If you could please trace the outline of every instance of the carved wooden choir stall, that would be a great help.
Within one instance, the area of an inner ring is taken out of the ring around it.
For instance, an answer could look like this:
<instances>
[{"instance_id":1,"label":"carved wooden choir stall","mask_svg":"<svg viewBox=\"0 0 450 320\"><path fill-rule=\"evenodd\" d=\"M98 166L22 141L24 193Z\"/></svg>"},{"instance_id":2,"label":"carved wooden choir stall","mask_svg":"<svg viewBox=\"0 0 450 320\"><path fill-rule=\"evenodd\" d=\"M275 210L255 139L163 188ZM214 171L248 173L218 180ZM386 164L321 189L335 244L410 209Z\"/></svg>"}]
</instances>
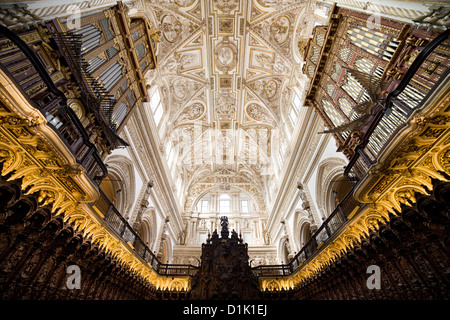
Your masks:
<instances>
[{"instance_id":1,"label":"carved wooden choir stall","mask_svg":"<svg viewBox=\"0 0 450 320\"><path fill-rule=\"evenodd\" d=\"M231 232L231 237L229 237L228 222L228 217L221 217L221 223L222 229L219 236L216 229L213 233L202 246L201 264L198 272L194 278L192 288L190 292L190 299L218 299L222 300L233 299L254 299L258 298L258 280L253 274L249 265L248 246L237 234L233 229Z\"/></svg>"}]
</instances>

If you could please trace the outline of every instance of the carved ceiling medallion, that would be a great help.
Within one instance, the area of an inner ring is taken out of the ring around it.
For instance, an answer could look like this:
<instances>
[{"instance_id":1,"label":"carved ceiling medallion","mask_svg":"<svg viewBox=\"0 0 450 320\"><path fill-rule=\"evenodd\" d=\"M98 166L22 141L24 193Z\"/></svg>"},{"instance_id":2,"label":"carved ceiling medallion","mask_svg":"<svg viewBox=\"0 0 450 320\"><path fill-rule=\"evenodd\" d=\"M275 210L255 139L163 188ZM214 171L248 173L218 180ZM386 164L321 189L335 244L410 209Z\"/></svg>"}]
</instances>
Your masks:
<instances>
[{"instance_id":1,"label":"carved ceiling medallion","mask_svg":"<svg viewBox=\"0 0 450 320\"><path fill-rule=\"evenodd\" d=\"M288 40L289 36L290 26L290 22L289 18L285 16L280 16L275 22L271 24L270 28L270 32L275 41L279 44L282 45Z\"/></svg>"},{"instance_id":2,"label":"carved ceiling medallion","mask_svg":"<svg viewBox=\"0 0 450 320\"><path fill-rule=\"evenodd\" d=\"M233 55L233 50L229 47L221 47L218 51L218 58L219 62L223 65L228 65L232 62L234 54Z\"/></svg>"},{"instance_id":3,"label":"carved ceiling medallion","mask_svg":"<svg viewBox=\"0 0 450 320\"><path fill-rule=\"evenodd\" d=\"M164 38L164 39L170 43L172 43L176 42L181 33L182 29L182 24L172 15L168 14L163 17L161 21L162 30Z\"/></svg>"},{"instance_id":4,"label":"carved ceiling medallion","mask_svg":"<svg viewBox=\"0 0 450 320\"><path fill-rule=\"evenodd\" d=\"M234 94L231 92L220 92L216 100L216 113L217 113L220 120L231 120L234 116L235 111L236 107L236 100Z\"/></svg>"},{"instance_id":5,"label":"carved ceiling medallion","mask_svg":"<svg viewBox=\"0 0 450 320\"><path fill-rule=\"evenodd\" d=\"M260 121L263 119L264 115L264 113L260 106L256 104L251 104L247 106L246 111L249 117L254 120L259 121Z\"/></svg>"},{"instance_id":6,"label":"carved ceiling medallion","mask_svg":"<svg viewBox=\"0 0 450 320\"><path fill-rule=\"evenodd\" d=\"M198 103L194 103L196 104L191 105L183 116L184 116L184 119L193 120L195 120L201 117L203 114L205 110L205 108L202 104Z\"/></svg>"},{"instance_id":7,"label":"carved ceiling medallion","mask_svg":"<svg viewBox=\"0 0 450 320\"><path fill-rule=\"evenodd\" d=\"M177 79L173 81L173 92L176 98L180 100L185 98L187 95L187 85L185 81Z\"/></svg>"},{"instance_id":8,"label":"carved ceiling medallion","mask_svg":"<svg viewBox=\"0 0 450 320\"><path fill-rule=\"evenodd\" d=\"M235 45L228 40L228 37L224 37L224 40L217 45L215 51L216 61L216 65L219 70L227 72L235 68L237 60L237 49Z\"/></svg>"},{"instance_id":9,"label":"carved ceiling medallion","mask_svg":"<svg viewBox=\"0 0 450 320\"><path fill-rule=\"evenodd\" d=\"M235 9L236 9L239 3L239 0L215 0L214 3L215 3L215 7L220 10L224 13L230 13Z\"/></svg>"}]
</instances>

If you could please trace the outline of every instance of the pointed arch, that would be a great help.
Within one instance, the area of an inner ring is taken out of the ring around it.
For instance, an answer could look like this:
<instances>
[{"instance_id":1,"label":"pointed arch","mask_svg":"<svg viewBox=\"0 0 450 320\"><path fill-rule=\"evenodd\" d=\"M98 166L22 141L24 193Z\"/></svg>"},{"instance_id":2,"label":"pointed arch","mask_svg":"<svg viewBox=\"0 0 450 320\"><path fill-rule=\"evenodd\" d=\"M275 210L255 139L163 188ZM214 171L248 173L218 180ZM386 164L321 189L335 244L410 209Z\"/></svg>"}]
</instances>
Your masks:
<instances>
[{"instance_id":1,"label":"pointed arch","mask_svg":"<svg viewBox=\"0 0 450 320\"><path fill-rule=\"evenodd\" d=\"M106 158L105 163L108 169L108 174L100 186L100 187L107 196L114 204L119 211L124 215L129 210L129 206L132 202L130 200L135 198L135 176L134 165L131 159L125 156L116 154L112 154Z\"/></svg>"},{"instance_id":2,"label":"pointed arch","mask_svg":"<svg viewBox=\"0 0 450 320\"><path fill-rule=\"evenodd\" d=\"M150 207L143 213L142 217L142 221L139 232L142 239L146 245L150 248L152 248L156 241L157 232L157 228L156 215L155 208L151 207Z\"/></svg>"},{"instance_id":3,"label":"pointed arch","mask_svg":"<svg viewBox=\"0 0 450 320\"><path fill-rule=\"evenodd\" d=\"M316 193L317 205L319 209L325 217L329 216L334 209L339 200L343 198L352 187L350 183L343 175L344 167L347 163L344 159L336 157L330 157L320 162L318 166L316 180Z\"/></svg>"}]
</instances>

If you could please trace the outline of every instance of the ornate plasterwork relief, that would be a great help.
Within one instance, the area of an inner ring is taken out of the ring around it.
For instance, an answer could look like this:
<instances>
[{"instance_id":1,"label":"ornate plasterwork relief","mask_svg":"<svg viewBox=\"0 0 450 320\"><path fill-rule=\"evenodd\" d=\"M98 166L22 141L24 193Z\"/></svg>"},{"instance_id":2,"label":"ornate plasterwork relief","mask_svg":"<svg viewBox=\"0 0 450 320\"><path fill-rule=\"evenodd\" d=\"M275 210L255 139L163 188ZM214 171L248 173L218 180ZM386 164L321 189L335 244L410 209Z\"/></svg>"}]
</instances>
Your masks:
<instances>
[{"instance_id":1,"label":"ornate plasterwork relief","mask_svg":"<svg viewBox=\"0 0 450 320\"><path fill-rule=\"evenodd\" d=\"M284 132L281 112L287 112L280 105L288 105L291 91L286 89L291 85L295 70L291 56L298 15L305 10L304 2L282 1L233 0L229 1L217 0L211 1L187 0L179 3L175 1L154 1L146 3L148 13L154 16L161 34L159 69L153 83L164 83L166 94L163 100L168 117L168 122L162 135L162 145L178 141L181 134L184 142L194 143L190 146L183 147L176 162L175 177L182 179L182 206L188 211L198 196L205 190L216 185L232 187L238 185L237 178L247 179L243 172L248 172L255 182L244 187L257 198L261 207L267 209L266 184L277 184L272 180L276 177L272 163L274 146L280 147L274 139L274 131ZM206 165L210 173L225 169L229 172L228 182L197 180L196 175L204 169ZM286 159L291 153L291 149L287 148ZM222 154L224 149L231 153Z\"/></svg>"},{"instance_id":2,"label":"ornate plasterwork relief","mask_svg":"<svg viewBox=\"0 0 450 320\"><path fill-rule=\"evenodd\" d=\"M235 68L237 64L238 54L238 50L235 44L230 40L228 36L224 36L222 41L217 44L215 50L215 60L216 68L220 71L222 71L226 73L231 71Z\"/></svg>"},{"instance_id":3,"label":"ornate plasterwork relief","mask_svg":"<svg viewBox=\"0 0 450 320\"><path fill-rule=\"evenodd\" d=\"M218 94L215 103L215 111L218 116L219 121L220 120L231 120L234 118L236 110L236 101L235 94L229 91L225 91L227 92L222 92Z\"/></svg>"},{"instance_id":4,"label":"ornate plasterwork relief","mask_svg":"<svg viewBox=\"0 0 450 320\"><path fill-rule=\"evenodd\" d=\"M178 38L181 34L182 29L182 25L173 15L169 14L162 16L161 22L162 30L162 34L164 38L167 42L172 43L176 42Z\"/></svg>"},{"instance_id":5,"label":"ornate plasterwork relief","mask_svg":"<svg viewBox=\"0 0 450 320\"><path fill-rule=\"evenodd\" d=\"M225 14L233 14L235 9L237 9L238 6L240 2L240 0L213 0L213 4L214 8L218 10L220 13Z\"/></svg>"}]
</instances>

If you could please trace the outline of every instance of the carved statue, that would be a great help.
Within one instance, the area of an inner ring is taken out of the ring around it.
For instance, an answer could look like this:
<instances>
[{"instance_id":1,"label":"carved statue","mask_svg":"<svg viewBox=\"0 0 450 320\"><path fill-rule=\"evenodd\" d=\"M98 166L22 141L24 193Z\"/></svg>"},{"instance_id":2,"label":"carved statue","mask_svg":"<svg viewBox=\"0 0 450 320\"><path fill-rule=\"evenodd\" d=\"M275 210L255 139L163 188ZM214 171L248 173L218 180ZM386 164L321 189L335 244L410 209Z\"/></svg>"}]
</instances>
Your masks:
<instances>
[{"instance_id":1,"label":"carved statue","mask_svg":"<svg viewBox=\"0 0 450 320\"><path fill-rule=\"evenodd\" d=\"M223 227L221 228L227 228L228 224L228 217L226 216L222 216L220 219L221 223L220 221L220 225Z\"/></svg>"},{"instance_id":2,"label":"carved statue","mask_svg":"<svg viewBox=\"0 0 450 320\"><path fill-rule=\"evenodd\" d=\"M228 238L229 233L228 228L228 220L227 216L222 216L220 219L220 224L222 228L221 234L222 238Z\"/></svg>"}]
</instances>

